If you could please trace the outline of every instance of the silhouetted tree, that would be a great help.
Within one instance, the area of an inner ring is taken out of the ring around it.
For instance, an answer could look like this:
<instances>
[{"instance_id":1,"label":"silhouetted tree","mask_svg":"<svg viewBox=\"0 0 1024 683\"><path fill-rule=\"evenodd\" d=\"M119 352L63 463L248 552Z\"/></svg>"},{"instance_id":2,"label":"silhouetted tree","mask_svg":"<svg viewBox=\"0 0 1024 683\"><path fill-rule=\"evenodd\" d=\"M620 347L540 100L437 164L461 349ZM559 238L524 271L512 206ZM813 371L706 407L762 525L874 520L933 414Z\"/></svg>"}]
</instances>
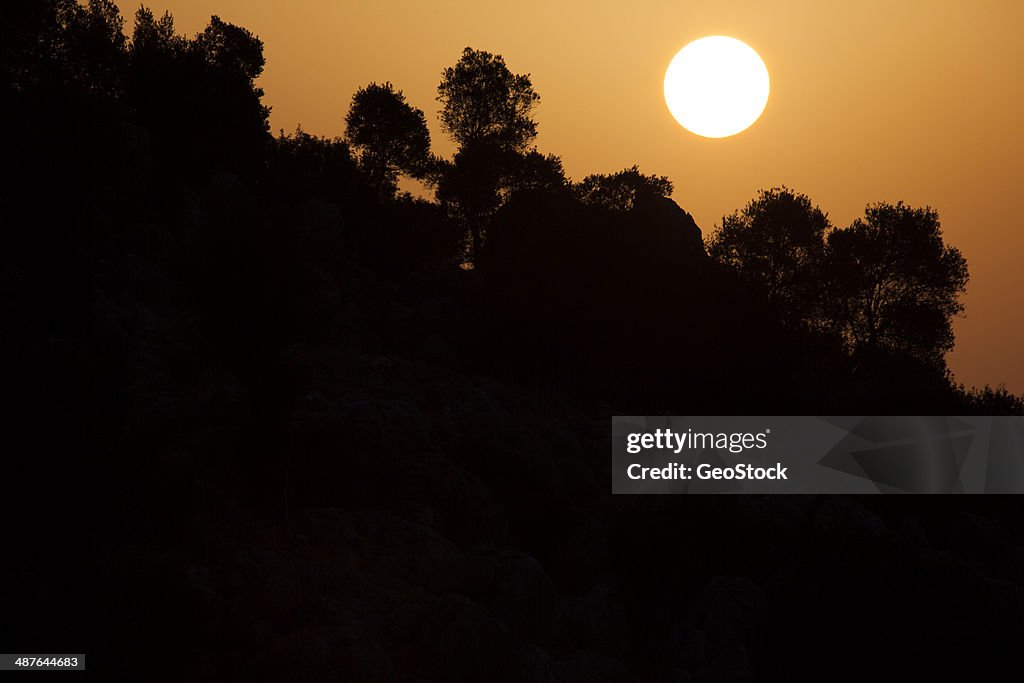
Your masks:
<instances>
[{"instance_id":1,"label":"silhouetted tree","mask_svg":"<svg viewBox=\"0 0 1024 683\"><path fill-rule=\"evenodd\" d=\"M784 186L762 191L741 210L724 217L721 226L707 241L708 254L715 260L730 267L745 281L761 287L787 323L793 325L813 323L817 317L816 308L819 289L816 279L823 260L825 236L830 227L829 217L806 196Z\"/></svg>"},{"instance_id":2,"label":"silhouetted tree","mask_svg":"<svg viewBox=\"0 0 1024 683\"><path fill-rule=\"evenodd\" d=\"M437 99L441 104L440 118L443 130L463 149L482 143L504 149L524 153L537 134L537 124L531 117L541 97L534 91L529 75L516 75L509 70L502 56L466 47L456 65L445 69L439 86Z\"/></svg>"},{"instance_id":3,"label":"silhouetted tree","mask_svg":"<svg viewBox=\"0 0 1024 683\"><path fill-rule=\"evenodd\" d=\"M617 211L627 211L633 208L638 198L642 196L659 197L670 197L673 191L673 184L666 176L643 175L635 164L630 168L611 174L594 174L586 176L583 180L573 186L575 193L583 203L600 206Z\"/></svg>"},{"instance_id":4,"label":"silhouetted tree","mask_svg":"<svg viewBox=\"0 0 1024 683\"><path fill-rule=\"evenodd\" d=\"M514 193L527 190L539 190L549 193L568 192L570 185L559 157L552 154L545 155L534 149L524 154L482 144L471 146L458 152L452 162L438 161L435 188L436 198L453 220L463 226L465 237L463 250L465 261L471 262L479 254L485 238L486 228L497 210L507 202Z\"/></svg>"},{"instance_id":5,"label":"silhouetted tree","mask_svg":"<svg viewBox=\"0 0 1024 683\"><path fill-rule=\"evenodd\" d=\"M538 190L549 193L559 193L568 190L571 184L566 176L561 158L553 154L543 154L535 149L523 155L518 155L512 158L511 167L504 180L502 191L505 198L516 192L528 190Z\"/></svg>"},{"instance_id":6,"label":"silhouetted tree","mask_svg":"<svg viewBox=\"0 0 1024 683\"><path fill-rule=\"evenodd\" d=\"M5 81L18 88L66 88L114 98L120 93L126 39L123 33L123 21L115 4L110 0L91 0L83 5L73 0L15 0L4 4L0 33L1 48L0 69Z\"/></svg>"},{"instance_id":7,"label":"silhouetted tree","mask_svg":"<svg viewBox=\"0 0 1024 683\"><path fill-rule=\"evenodd\" d=\"M959 251L944 244L937 212L929 207L913 208L901 203L880 203L868 206L863 219L858 219L847 228L832 232L827 239L827 265L825 269L823 307L828 320L842 335L851 350L857 352L879 349L907 353L935 367L944 366L944 354L954 346L952 318L964 310L959 297L965 292L968 276L967 263Z\"/></svg>"},{"instance_id":8,"label":"silhouetted tree","mask_svg":"<svg viewBox=\"0 0 1024 683\"><path fill-rule=\"evenodd\" d=\"M402 91L396 91L389 81L381 85L374 83L360 89L354 94L346 119L346 139L359 154L359 161L371 187L382 198L393 197L397 189L397 181L400 171L419 179L426 174L430 160L430 136L423 111L408 104Z\"/></svg>"},{"instance_id":9,"label":"silhouetted tree","mask_svg":"<svg viewBox=\"0 0 1024 683\"><path fill-rule=\"evenodd\" d=\"M537 124L531 116L541 97L533 89L529 75L512 74L501 56L467 47L456 65L444 70L438 92L442 128L459 147L452 163L438 164L436 178L437 198L453 218L462 223L466 232L466 259L470 262L482 244L488 222L515 185L531 173L519 173L530 166L537 170L537 159L522 159L537 134ZM548 177L553 164L548 160Z\"/></svg>"},{"instance_id":10,"label":"silhouetted tree","mask_svg":"<svg viewBox=\"0 0 1024 683\"><path fill-rule=\"evenodd\" d=\"M133 59L140 60L152 57L168 56L178 54L185 48L187 41L175 32L173 16L167 11L158 20L149 8L140 7L135 16L135 24L131 42L130 49Z\"/></svg>"},{"instance_id":11,"label":"silhouetted tree","mask_svg":"<svg viewBox=\"0 0 1024 683\"><path fill-rule=\"evenodd\" d=\"M248 30L222 21L218 16L213 15L209 25L196 38L194 42L195 49L212 65L230 73L238 74L251 81L259 77L265 65L262 41Z\"/></svg>"},{"instance_id":12,"label":"silhouetted tree","mask_svg":"<svg viewBox=\"0 0 1024 683\"><path fill-rule=\"evenodd\" d=\"M128 42L123 32L124 22L116 5L110 0L89 0L86 8L78 21L71 24L69 32L71 40L78 43L76 51L89 57L80 60L77 69L89 87L111 97L118 97L121 93L121 81L123 76L125 47Z\"/></svg>"},{"instance_id":13,"label":"silhouetted tree","mask_svg":"<svg viewBox=\"0 0 1024 683\"><path fill-rule=\"evenodd\" d=\"M158 168L199 179L216 169L253 177L262 172L265 151L272 140L269 131L269 108L262 104L263 90L254 84L264 68L263 45L260 39L247 30L213 16L205 30L190 40L176 36L172 19L168 14L156 20L150 10L143 8L136 13L136 25L129 53L129 95L139 123L148 130Z\"/></svg>"},{"instance_id":14,"label":"silhouetted tree","mask_svg":"<svg viewBox=\"0 0 1024 683\"><path fill-rule=\"evenodd\" d=\"M464 261L471 262L482 246L486 227L501 204L503 180L514 161L515 152L481 144L459 150L451 162L439 162L438 167L435 194L439 204L444 207L451 219L461 225L464 233Z\"/></svg>"}]
</instances>

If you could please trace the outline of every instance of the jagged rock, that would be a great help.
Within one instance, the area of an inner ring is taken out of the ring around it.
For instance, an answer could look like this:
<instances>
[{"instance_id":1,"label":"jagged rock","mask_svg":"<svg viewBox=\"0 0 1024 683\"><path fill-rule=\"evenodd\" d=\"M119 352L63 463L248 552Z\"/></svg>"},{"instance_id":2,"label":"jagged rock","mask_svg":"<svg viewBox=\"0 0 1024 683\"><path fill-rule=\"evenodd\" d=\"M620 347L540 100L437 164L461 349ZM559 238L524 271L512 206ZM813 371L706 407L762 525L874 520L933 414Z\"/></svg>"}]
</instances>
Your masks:
<instances>
[{"instance_id":1,"label":"jagged rock","mask_svg":"<svg viewBox=\"0 0 1024 683\"><path fill-rule=\"evenodd\" d=\"M656 249L686 257L701 257L705 255L702 233L692 216L669 198L642 194L636 198L634 206L628 214L635 240L648 243L650 249Z\"/></svg>"}]
</instances>

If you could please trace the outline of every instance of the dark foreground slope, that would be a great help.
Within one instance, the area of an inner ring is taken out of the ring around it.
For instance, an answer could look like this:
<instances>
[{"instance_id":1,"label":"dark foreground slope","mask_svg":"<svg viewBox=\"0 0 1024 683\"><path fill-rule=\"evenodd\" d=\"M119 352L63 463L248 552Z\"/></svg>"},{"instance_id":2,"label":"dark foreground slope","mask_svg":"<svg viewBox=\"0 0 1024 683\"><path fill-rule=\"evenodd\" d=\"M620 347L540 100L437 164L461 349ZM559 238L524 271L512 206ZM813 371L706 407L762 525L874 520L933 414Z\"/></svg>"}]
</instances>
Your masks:
<instances>
[{"instance_id":1,"label":"dark foreground slope","mask_svg":"<svg viewBox=\"0 0 1024 683\"><path fill-rule=\"evenodd\" d=\"M350 245L361 221L317 201L267 211L239 179L219 175L198 194L174 194L157 217L102 236L77 235L55 251L78 278L50 282L61 316L36 308L7 312L5 369L18 390L8 458L13 552L5 564L6 640L15 649L83 649L106 680L621 681L859 680L897 675L967 675L991 678L1019 663L1024 575L1019 504L1004 498L612 497L609 493L609 416L618 411L807 410L800 389L818 386L752 302L735 290L720 310L701 309L701 282L731 291L695 246L660 253L629 235L686 223L683 215L610 217L555 199L511 206L495 227L492 260L476 271L439 271L394 279L353 263ZM591 233L582 257L560 269L540 254L521 288L512 276L536 253L527 230L519 262L501 227L530 223L542 238L548 222ZM780 361L784 377L763 359L764 347ZM43 295L21 290L23 303Z\"/></svg>"}]
</instances>

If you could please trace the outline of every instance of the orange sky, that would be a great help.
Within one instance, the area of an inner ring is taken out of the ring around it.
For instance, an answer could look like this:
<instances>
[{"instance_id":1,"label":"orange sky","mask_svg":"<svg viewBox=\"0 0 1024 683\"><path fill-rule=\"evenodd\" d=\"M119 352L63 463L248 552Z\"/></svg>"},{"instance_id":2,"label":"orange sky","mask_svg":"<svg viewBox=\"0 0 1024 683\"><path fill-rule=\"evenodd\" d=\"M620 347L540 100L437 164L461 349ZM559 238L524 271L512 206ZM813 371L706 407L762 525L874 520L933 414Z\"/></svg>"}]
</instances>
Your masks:
<instances>
[{"instance_id":1,"label":"orange sky","mask_svg":"<svg viewBox=\"0 0 1024 683\"><path fill-rule=\"evenodd\" d=\"M1024 222L1017 199L1024 160L1024 60L1019 33L1024 23L1024 4L1013 0L815 0L530 1L520 2L377 0L156 0L146 4L159 14L170 9L181 33L200 31L212 14L250 29L264 40L268 66L262 79L275 130L301 124L309 132L338 136L352 92L370 82L390 80L427 114L438 153L452 151L437 125L436 87L443 68L454 63L465 46L501 53L515 73L530 73L541 97L539 149L560 154L572 178L638 164L642 171L670 176L676 185L675 198L708 233L725 213L742 206L761 188L783 183L812 197L838 225L847 225L870 202L884 200L933 205L940 212L947 241L963 251L971 270L966 318L957 322L957 347L949 359L958 380L969 384L1006 383L1013 392L1024 392ZM687 133L670 116L662 97L662 77L671 58L687 42L709 34L731 35L747 42L762 56L771 74L772 92L766 111L754 127L732 138L709 140ZM130 25L137 2L118 2Z\"/></svg>"}]
</instances>

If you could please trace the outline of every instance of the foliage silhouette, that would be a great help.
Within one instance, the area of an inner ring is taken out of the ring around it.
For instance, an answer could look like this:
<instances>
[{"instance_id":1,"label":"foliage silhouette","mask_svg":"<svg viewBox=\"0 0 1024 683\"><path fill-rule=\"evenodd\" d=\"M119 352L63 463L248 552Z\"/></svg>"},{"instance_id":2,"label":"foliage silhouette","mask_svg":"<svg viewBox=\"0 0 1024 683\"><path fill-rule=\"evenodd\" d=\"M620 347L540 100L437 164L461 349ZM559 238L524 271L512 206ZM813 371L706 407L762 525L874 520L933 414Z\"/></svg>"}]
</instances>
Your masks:
<instances>
[{"instance_id":1,"label":"foliage silhouette","mask_svg":"<svg viewBox=\"0 0 1024 683\"><path fill-rule=\"evenodd\" d=\"M532 115L541 98L534 90L529 75L516 75L509 70L502 56L466 47L455 66L446 68L443 72L437 99L441 103L440 118L442 128L460 148L464 149L482 144L500 149L524 153L537 135L537 124Z\"/></svg>"},{"instance_id":2,"label":"foliage silhouette","mask_svg":"<svg viewBox=\"0 0 1024 683\"><path fill-rule=\"evenodd\" d=\"M260 103L264 92L254 84L264 66L263 43L248 31L213 16L205 30L191 40L175 36L172 17L166 14L159 20L154 19L151 11L143 7L136 14L136 35L126 56L130 102L139 124L147 130L157 168L166 168L170 176L179 177L197 174L201 177L213 171L235 172L254 180L262 170L264 156L270 143L269 126L269 108ZM187 116L182 109L186 102L189 109Z\"/></svg>"},{"instance_id":3,"label":"foliage silhouette","mask_svg":"<svg viewBox=\"0 0 1024 683\"><path fill-rule=\"evenodd\" d=\"M505 201L514 193L529 190L538 190L552 195L570 190L571 183L566 176L561 158L553 154L543 154L534 149L526 153L512 158L512 167L502 183L501 192Z\"/></svg>"},{"instance_id":4,"label":"foliage silhouette","mask_svg":"<svg viewBox=\"0 0 1024 683\"><path fill-rule=\"evenodd\" d=\"M178 54L186 48L187 44L186 40L175 31L173 16L166 11L158 20L150 9L143 6L136 12L135 21L130 47L134 60L144 60L148 56L155 59L160 59L162 55L172 56Z\"/></svg>"},{"instance_id":5,"label":"foliage silhouette","mask_svg":"<svg viewBox=\"0 0 1024 683\"><path fill-rule=\"evenodd\" d=\"M1015 395L1008 391L1004 384L994 388L986 384L982 389L975 388L969 389L960 384L960 390L965 396L970 413L974 414L1011 416L1024 414L1024 397Z\"/></svg>"},{"instance_id":6,"label":"foliage silhouette","mask_svg":"<svg viewBox=\"0 0 1024 683\"><path fill-rule=\"evenodd\" d=\"M612 210L627 211L633 208L640 197L670 197L673 192L673 184L667 177L641 174L636 164L630 168L608 175L594 174L588 176L572 187L582 203L598 205Z\"/></svg>"},{"instance_id":7,"label":"foliage silhouette","mask_svg":"<svg viewBox=\"0 0 1024 683\"><path fill-rule=\"evenodd\" d=\"M953 347L952 318L965 310L959 298L965 291L968 278L967 262L957 249L944 244L937 212L930 208L912 208L900 202L896 204L881 203L868 206L863 219L858 219L848 228L829 234L824 281L827 293L823 300L827 318L839 331L854 353L879 348L902 352L938 367L944 367L944 354Z\"/></svg>"},{"instance_id":8,"label":"foliage silhouette","mask_svg":"<svg viewBox=\"0 0 1024 683\"><path fill-rule=\"evenodd\" d=\"M293 204L312 199L328 201L340 207L351 208L362 196L371 194L370 187L346 141L340 138L328 138L309 134L299 126L291 135L282 131L274 138L268 163L267 184L279 198Z\"/></svg>"},{"instance_id":9,"label":"foliage silhouette","mask_svg":"<svg viewBox=\"0 0 1024 683\"><path fill-rule=\"evenodd\" d=\"M463 226L466 236L463 248L464 261L473 262L484 244L486 229L497 210L517 191L537 189L549 192L567 191L570 186L559 157L532 150L525 154L484 144L476 144L456 152L453 162L439 162L435 193L436 199L456 224Z\"/></svg>"},{"instance_id":10,"label":"foliage silhouette","mask_svg":"<svg viewBox=\"0 0 1024 683\"><path fill-rule=\"evenodd\" d=\"M20 90L60 87L89 91L98 96L117 97L123 62L122 58L126 39L122 31L123 21L115 4L109 0L91 0L84 6L74 0L48 0L34 2L27 0L14 0L5 4L3 27L0 32L3 41L5 82Z\"/></svg>"},{"instance_id":11,"label":"foliage silhouette","mask_svg":"<svg viewBox=\"0 0 1024 683\"><path fill-rule=\"evenodd\" d=\"M397 189L397 179L400 171L416 178L422 178L427 172L430 160L430 136L422 110L414 108L407 103L403 92L395 90L391 83L378 84L372 83L354 93L345 121L347 142L359 153L359 161L371 187L382 198L393 197Z\"/></svg>"},{"instance_id":12,"label":"foliage silhouette","mask_svg":"<svg viewBox=\"0 0 1024 683\"><path fill-rule=\"evenodd\" d=\"M825 237L831 227L827 215L811 202L810 198L785 187L763 190L741 210L725 216L720 227L707 241L708 254L717 261L732 268L745 281L763 290L770 304L776 307L787 324L814 327L818 324L817 299L820 288L819 278L824 259Z\"/></svg>"},{"instance_id":13,"label":"foliage silhouette","mask_svg":"<svg viewBox=\"0 0 1024 683\"><path fill-rule=\"evenodd\" d=\"M245 29L222 21L218 16L213 15L209 25L196 38L194 42L195 49L214 67L232 73L240 74L251 82L260 76L265 65L262 41Z\"/></svg>"},{"instance_id":14,"label":"foliage silhouette","mask_svg":"<svg viewBox=\"0 0 1024 683\"><path fill-rule=\"evenodd\" d=\"M463 225L466 232L465 261L472 262L483 243L487 226L494 213L516 188L536 185L541 179L545 185L560 185L564 176L559 158L550 155L546 157L528 148L537 135L537 124L532 115L540 100L528 76L512 74L501 56L466 47L456 65L445 69L438 87L438 101L442 104L439 116L442 128L459 147L452 162L438 164L436 172L436 197L454 219Z\"/></svg>"}]
</instances>

